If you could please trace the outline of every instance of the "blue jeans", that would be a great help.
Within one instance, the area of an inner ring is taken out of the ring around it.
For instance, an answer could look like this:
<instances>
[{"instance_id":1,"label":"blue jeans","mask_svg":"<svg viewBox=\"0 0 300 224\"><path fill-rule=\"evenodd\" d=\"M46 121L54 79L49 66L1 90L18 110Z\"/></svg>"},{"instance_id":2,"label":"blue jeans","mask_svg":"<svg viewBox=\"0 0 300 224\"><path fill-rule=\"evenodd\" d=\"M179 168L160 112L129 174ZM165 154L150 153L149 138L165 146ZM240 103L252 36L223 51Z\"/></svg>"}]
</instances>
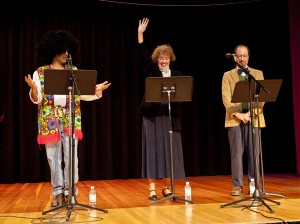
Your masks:
<instances>
[{"instance_id":1,"label":"blue jeans","mask_svg":"<svg viewBox=\"0 0 300 224\"><path fill-rule=\"evenodd\" d=\"M61 137L61 140L58 142L45 145L48 163L49 163L51 174L51 183L53 187L53 195L55 196L61 193L68 195L68 186L70 185L69 174L70 168L69 170L69 165L72 160L70 161L69 157L70 151L70 137L65 134L63 130L63 125L61 120L57 120ZM74 166L73 170L74 174L74 184L78 182L79 177L78 172L78 157L77 155L78 141L76 138L73 143L74 145ZM63 169L62 162L62 158L64 161L64 167Z\"/></svg>"}]
</instances>

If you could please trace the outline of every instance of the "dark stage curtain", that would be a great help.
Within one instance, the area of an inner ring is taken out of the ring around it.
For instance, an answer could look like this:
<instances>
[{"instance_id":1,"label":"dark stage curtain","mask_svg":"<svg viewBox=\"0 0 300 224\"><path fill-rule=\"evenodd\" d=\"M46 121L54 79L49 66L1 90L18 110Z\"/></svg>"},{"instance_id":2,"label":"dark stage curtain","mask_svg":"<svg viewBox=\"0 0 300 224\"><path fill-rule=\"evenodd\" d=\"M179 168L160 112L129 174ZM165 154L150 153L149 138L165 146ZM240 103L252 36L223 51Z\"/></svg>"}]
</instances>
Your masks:
<instances>
[{"instance_id":1,"label":"dark stage curtain","mask_svg":"<svg viewBox=\"0 0 300 224\"><path fill-rule=\"evenodd\" d=\"M289 7L290 29L290 39L291 45L290 43L291 53L292 75L293 100L294 110L295 137L296 152L297 168L297 173L300 174L300 107L299 103L300 95L300 90L299 86L300 80L300 40L300 13L299 15L300 7L300 2L296 0L289 0Z\"/></svg>"},{"instance_id":2,"label":"dark stage curtain","mask_svg":"<svg viewBox=\"0 0 300 224\"><path fill-rule=\"evenodd\" d=\"M174 48L177 59L173 67L194 78L193 101L183 103L182 124L182 135L186 176L230 174L230 158L227 132L224 127L225 111L221 97L221 82L223 73L236 65L224 57L226 52L232 52L235 45L242 43L249 45L251 51L250 66L264 71L265 79L284 79L276 102L272 102L265 105L266 128L262 130L262 147L264 162L264 171L268 173L296 173L296 159L294 123L293 100L288 3L287 1L269 1L264 0L235 4L219 4L207 6L179 7L131 5L96 1L83 1L79 3L59 4L52 5L56 1L43 1L44 6L23 2L18 6L2 5L0 16L0 75L1 95L5 116L1 126L2 131L0 151L0 183L50 181L49 169L44 148L37 145L37 108L29 99L28 93L29 89L24 80L25 75L32 74L38 66L34 56L34 47L44 33L53 29L63 29L71 31L80 41L80 53L73 58L73 64L82 69L98 70L98 83L107 80L113 84L105 91L102 100L90 102L82 102L82 120L84 137L79 146L79 180L120 179L141 178L141 120L139 108L144 92L144 82L137 52L137 32L138 20L144 17L150 18L150 23L145 33L145 41L151 52L157 44L170 43Z\"/></svg>"}]
</instances>

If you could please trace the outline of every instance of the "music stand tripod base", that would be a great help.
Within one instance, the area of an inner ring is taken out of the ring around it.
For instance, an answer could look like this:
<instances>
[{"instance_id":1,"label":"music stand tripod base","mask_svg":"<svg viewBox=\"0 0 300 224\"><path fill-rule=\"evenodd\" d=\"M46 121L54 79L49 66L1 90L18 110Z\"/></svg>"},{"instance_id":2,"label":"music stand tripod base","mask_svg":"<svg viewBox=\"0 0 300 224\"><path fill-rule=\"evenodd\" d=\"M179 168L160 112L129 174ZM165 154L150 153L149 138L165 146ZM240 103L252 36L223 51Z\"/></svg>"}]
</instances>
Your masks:
<instances>
[{"instance_id":1,"label":"music stand tripod base","mask_svg":"<svg viewBox=\"0 0 300 224\"><path fill-rule=\"evenodd\" d=\"M48 213L52 212L56 210L58 210L65 207L70 208L68 209L75 207L73 206L78 206L88 209L93 209L104 213L108 213L108 210L102 209L95 207L90 206L82 204L81 204L76 201L74 204L72 202L71 204L67 203L60 206L58 206L46 211L43 211L42 214L44 215Z\"/></svg>"},{"instance_id":2,"label":"music stand tripod base","mask_svg":"<svg viewBox=\"0 0 300 224\"><path fill-rule=\"evenodd\" d=\"M259 201L268 208L271 213L275 212L274 211L270 206L266 204L264 200L265 200L275 203L276 205L280 205L280 202L274 201L270 199L266 198L262 199L262 197L260 195L259 190L256 189L253 194L252 196L239 200L231 202L226 204L220 205L220 208L225 208L223 207L234 205L241 202L250 200L252 199L254 201ZM251 205L250 206L251 208Z\"/></svg>"},{"instance_id":3,"label":"music stand tripod base","mask_svg":"<svg viewBox=\"0 0 300 224\"><path fill-rule=\"evenodd\" d=\"M70 198L68 201L69 202L65 204L54 208L47 211L43 211L42 214L44 215L51 212L58 210L62 208L66 208L67 211L66 220L68 223L70 220L71 213L74 209L74 206L76 206L88 209L89 210L96 210L104 213L108 213L108 210L102 209L95 207L90 206L78 203L74 195L71 200Z\"/></svg>"},{"instance_id":4,"label":"music stand tripod base","mask_svg":"<svg viewBox=\"0 0 300 224\"><path fill-rule=\"evenodd\" d=\"M176 196L176 195L172 193L172 194L159 200L152 202L151 205L153 205L169 199L173 199L171 200L176 201L176 199L187 202L191 204L193 204L195 203L190 200L184 199L186 198L182 198L178 196Z\"/></svg>"}]
</instances>

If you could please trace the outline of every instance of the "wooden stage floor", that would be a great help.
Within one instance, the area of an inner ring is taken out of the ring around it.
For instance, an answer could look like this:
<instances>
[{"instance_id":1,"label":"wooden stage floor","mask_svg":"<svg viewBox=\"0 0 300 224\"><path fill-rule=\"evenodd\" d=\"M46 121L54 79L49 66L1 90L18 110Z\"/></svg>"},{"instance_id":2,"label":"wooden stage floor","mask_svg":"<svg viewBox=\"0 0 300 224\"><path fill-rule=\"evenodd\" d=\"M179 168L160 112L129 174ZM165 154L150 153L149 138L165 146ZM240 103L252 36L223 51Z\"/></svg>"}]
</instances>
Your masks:
<instances>
[{"instance_id":1,"label":"wooden stage floor","mask_svg":"<svg viewBox=\"0 0 300 224\"><path fill-rule=\"evenodd\" d=\"M170 199L153 204L148 199L148 183L146 179L81 181L76 185L80 191L76 199L78 203L69 208L65 207L49 212L51 200L51 186L49 182L41 183L28 183L0 184L0 224L53 223L101 223L105 224L160 223L181 223L185 224L194 223L271 223L300 223L300 176L295 174L266 174L264 178L264 189L259 188L266 191L258 197L263 200L253 205L254 198L248 199L248 187L244 188L243 196L234 197L229 194L232 188L230 176L210 176L188 177L184 180L175 180L175 195L180 198L184 198L184 189L185 181L190 181L192 188L192 200L194 204L187 204L179 199L174 200ZM88 205L88 193L91 185L94 185L97 192L97 208L108 211L106 213L92 209L88 210L79 205ZM157 181L157 194L160 200L162 197L161 192L162 182ZM245 201L237 201L242 199Z\"/></svg>"}]
</instances>

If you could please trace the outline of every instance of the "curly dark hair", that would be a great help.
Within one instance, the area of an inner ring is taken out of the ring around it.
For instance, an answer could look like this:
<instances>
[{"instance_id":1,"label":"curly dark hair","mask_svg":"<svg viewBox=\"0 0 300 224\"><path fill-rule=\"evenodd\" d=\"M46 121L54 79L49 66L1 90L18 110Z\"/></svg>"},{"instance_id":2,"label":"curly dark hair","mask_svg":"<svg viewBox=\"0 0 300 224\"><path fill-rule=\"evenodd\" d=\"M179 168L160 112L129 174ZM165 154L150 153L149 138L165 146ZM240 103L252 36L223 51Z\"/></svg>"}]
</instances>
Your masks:
<instances>
[{"instance_id":1,"label":"curly dark hair","mask_svg":"<svg viewBox=\"0 0 300 224\"><path fill-rule=\"evenodd\" d=\"M69 31L61 30L53 30L48 32L42 37L40 41L37 45L35 51L36 49L36 57L38 61L41 65L51 64L53 59L56 55L59 55L67 51L72 55L76 54L79 50L79 42Z\"/></svg>"}]
</instances>

